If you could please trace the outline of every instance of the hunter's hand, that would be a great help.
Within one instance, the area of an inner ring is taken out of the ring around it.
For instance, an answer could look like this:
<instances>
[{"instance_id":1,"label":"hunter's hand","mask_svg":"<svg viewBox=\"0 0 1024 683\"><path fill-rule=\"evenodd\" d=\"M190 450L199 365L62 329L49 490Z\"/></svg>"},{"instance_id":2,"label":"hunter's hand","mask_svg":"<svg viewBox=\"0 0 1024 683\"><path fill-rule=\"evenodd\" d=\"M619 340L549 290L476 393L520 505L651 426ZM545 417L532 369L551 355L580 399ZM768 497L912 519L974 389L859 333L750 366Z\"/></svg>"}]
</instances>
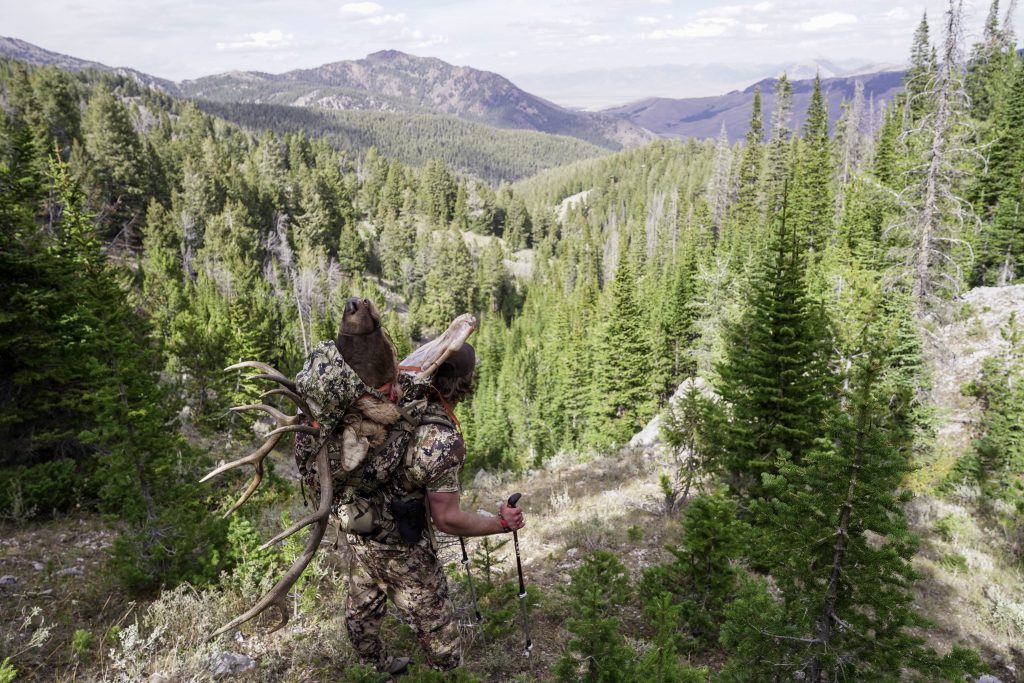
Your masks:
<instances>
[{"instance_id":1,"label":"hunter's hand","mask_svg":"<svg viewBox=\"0 0 1024 683\"><path fill-rule=\"evenodd\" d=\"M505 520L508 526L507 531L516 531L526 526L522 509L517 507L512 507L503 502L499 508L499 517Z\"/></svg>"}]
</instances>

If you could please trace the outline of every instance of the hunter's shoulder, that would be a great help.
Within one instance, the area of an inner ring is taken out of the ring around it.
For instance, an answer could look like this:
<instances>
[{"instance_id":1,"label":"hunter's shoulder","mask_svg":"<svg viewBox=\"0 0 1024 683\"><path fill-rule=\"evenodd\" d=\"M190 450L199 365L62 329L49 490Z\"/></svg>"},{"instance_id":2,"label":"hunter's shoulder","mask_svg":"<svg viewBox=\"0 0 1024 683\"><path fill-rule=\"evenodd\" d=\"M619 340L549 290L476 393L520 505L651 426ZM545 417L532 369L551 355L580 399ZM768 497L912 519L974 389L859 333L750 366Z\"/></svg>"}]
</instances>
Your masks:
<instances>
[{"instance_id":1,"label":"hunter's shoulder","mask_svg":"<svg viewBox=\"0 0 1024 683\"><path fill-rule=\"evenodd\" d=\"M465 444L461 434L453 423L449 420L438 419L437 421L427 420L421 423L411 446L413 451L408 472L410 480L418 485L422 485L433 491L458 491L458 475L464 461L466 453Z\"/></svg>"}]
</instances>

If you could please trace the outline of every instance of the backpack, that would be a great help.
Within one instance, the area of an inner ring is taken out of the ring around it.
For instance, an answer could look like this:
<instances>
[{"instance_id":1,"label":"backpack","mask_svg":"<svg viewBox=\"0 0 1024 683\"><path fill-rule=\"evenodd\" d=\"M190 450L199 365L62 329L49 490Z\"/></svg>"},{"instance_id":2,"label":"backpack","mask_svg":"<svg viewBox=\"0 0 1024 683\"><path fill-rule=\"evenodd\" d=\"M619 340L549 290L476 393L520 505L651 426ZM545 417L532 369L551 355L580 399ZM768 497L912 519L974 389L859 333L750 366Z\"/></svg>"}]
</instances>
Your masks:
<instances>
[{"instance_id":1,"label":"backpack","mask_svg":"<svg viewBox=\"0 0 1024 683\"><path fill-rule=\"evenodd\" d=\"M416 543L423 528L425 509L420 500L398 500L392 484L400 467L408 466L407 456L412 439L418 427L425 424L435 424L457 429L449 418L427 413L430 380L400 371L396 381L401 397L396 405L401 418L389 428L385 442L370 449L360 464L350 471L343 468L342 419L349 407L364 393L380 394L364 384L342 358L332 340L318 345L307 359L302 371L296 377L296 384L313 413L303 419L305 424L319 423L321 437L299 432L295 435L293 454L299 472L305 501L305 486L311 489L315 502L321 497L315 455L326 441L333 485L332 515L338 518L341 531L383 542L392 542L397 532L408 544ZM397 520L398 529L381 523L389 514Z\"/></svg>"}]
</instances>

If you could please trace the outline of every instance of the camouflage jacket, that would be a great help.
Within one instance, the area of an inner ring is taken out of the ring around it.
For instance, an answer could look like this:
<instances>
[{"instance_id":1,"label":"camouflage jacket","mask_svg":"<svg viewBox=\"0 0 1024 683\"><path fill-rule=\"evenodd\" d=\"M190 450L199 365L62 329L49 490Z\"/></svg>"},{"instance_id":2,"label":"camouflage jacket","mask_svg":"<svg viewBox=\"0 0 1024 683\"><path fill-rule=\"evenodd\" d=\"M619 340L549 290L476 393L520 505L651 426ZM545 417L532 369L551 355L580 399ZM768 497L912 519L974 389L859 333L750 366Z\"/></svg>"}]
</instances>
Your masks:
<instances>
[{"instance_id":1,"label":"camouflage jacket","mask_svg":"<svg viewBox=\"0 0 1024 683\"><path fill-rule=\"evenodd\" d=\"M424 515L430 516L425 500L428 492L448 493L460 491L459 477L465 458L466 450L463 438L441 405L431 401L427 406L422 417L423 422L418 426L406 450L404 463L400 465L391 480L383 488L381 497L383 503L376 511L376 530L370 535L349 535L349 542L360 542L368 540L389 544L402 543L397 530L397 524L390 506L392 500L410 501L417 500L424 502ZM427 518L427 527L432 528Z\"/></svg>"},{"instance_id":2,"label":"camouflage jacket","mask_svg":"<svg viewBox=\"0 0 1024 683\"><path fill-rule=\"evenodd\" d=\"M319 438L297 434L293 452L303 483L313 491L314 501L319 501L319 485L314 463L316 453L325 442L331 466L334 491L331 510L345 531L357 530L359 535L349 534L351 540L368 539L387 544L401 543L390 507L392 501L424 500L427 491L450 492L459 490L458 480L465 454L462 437L441 405L429 399L429 383L415 381L411 375L400 373L398 381L404 394L400 407L407 417L393 426L387 442L372 450L362 465L349 473L341 468L341 414L366 388L344 363L326 342L317 347L296 380L325 436Z\"/></svg>"}]
</instances>

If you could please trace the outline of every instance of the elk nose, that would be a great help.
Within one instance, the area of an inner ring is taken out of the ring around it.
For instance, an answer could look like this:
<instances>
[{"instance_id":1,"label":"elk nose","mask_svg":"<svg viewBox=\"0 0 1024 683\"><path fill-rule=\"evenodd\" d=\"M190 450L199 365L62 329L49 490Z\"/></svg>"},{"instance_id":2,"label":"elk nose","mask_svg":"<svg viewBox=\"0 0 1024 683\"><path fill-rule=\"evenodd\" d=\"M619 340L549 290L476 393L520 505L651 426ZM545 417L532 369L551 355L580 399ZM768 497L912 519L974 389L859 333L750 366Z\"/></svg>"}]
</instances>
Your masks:
<instances>
[{"instance_id":1,"label":"elk nose","mask_svg":"<svg viewBox=\"0 0 1024 683\"><path fill-rule=\"evenodd\" d=\"M350 297L347 301L345 309L346 314L350 315L355 313L358 309L359 305L359 299L355 297Z\"/></svg>"}]
</instances>

